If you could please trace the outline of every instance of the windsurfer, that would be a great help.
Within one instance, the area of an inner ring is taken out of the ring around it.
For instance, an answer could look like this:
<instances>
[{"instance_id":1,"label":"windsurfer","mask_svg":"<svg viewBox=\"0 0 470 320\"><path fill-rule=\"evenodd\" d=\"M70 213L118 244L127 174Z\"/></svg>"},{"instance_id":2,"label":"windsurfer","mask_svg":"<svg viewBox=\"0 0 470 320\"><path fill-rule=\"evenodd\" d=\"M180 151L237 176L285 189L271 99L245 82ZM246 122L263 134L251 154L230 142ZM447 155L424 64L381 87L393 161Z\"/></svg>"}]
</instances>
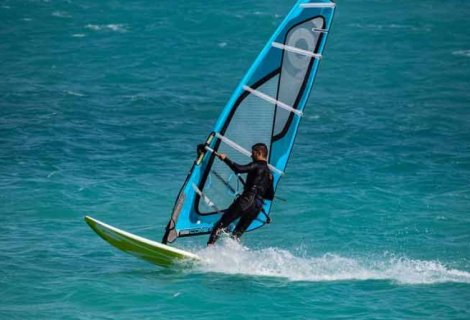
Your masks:
<instances>
[{"instance_id":1,"label":"windsurfer","mask_svg":"<svg viewBox=\"0 0 470 320\"><path fill-rule=\"evenodd\" d=\"M218 238L220 233L224 230L234 221L239 218L240 219L232 233L232 237L236 239L240 238L245 231L262 210L262 207L265 199L272 200L274 196L273 183L273 177L267 163L268 149L264 143L258 143L252 146L252 153L251 157L253 161L243 166L232 161L224 154L216 154L223 161L237 174L247 173L247 176L243 192L230 206L224 213L218 222L215 224L208 241L208 245L214 244ZM269 217L266 217L269 224Z\"/></svg>"}]
</instances>

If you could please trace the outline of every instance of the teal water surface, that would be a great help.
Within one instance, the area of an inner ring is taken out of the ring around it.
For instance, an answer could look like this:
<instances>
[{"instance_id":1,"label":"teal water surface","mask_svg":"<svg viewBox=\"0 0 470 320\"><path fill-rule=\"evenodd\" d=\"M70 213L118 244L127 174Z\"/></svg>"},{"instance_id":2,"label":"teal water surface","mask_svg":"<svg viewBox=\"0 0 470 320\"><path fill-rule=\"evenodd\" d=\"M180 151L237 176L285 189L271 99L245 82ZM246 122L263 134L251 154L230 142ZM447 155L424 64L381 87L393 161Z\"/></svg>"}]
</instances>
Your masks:
<instances>
[{"instance_id":1,"label":"teal water surface","mask_svg":"<svg viewBox=\"0 0 470 320\"><path fill-rule=\"evenodd\" d=\"M183 270L161 269L116 251L96 236L82 220L85 214L137 234L159 241L176 195L195 156L195 146L204 140L235 86L295 1L278 1L58 1L0 1L0 319L206 319L210 318L257 319L470 319L470 2L462 0L391 1L339 0L335 20L290 163L277 192L288 202L277 201L272 211L273 224L244 236L242 246L227 240L212 250L204 249L205 237L180 239L175 245L205 256L205 262Z\"/></svg>"}]
</instances>

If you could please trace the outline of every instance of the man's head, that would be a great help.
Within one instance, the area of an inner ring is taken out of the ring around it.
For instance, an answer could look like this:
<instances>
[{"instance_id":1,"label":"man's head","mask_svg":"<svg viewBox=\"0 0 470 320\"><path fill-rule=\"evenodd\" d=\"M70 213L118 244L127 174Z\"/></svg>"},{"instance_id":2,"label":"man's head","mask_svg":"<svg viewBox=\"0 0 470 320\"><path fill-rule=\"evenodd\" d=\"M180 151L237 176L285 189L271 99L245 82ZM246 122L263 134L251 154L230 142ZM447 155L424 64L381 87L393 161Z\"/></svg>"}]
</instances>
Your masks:
<instances>
[{"instance_id":1,"label":"man's head","mask_svg":"<svg viewBox=\"0 0 470 320\"><path fill-rule=\"evenodd\" d=\"M252 154L251 156L253 160L266 160L268 156L268 150L267 146L263 143L258 143L252 146Z\"/></svg>"}]
</instances>

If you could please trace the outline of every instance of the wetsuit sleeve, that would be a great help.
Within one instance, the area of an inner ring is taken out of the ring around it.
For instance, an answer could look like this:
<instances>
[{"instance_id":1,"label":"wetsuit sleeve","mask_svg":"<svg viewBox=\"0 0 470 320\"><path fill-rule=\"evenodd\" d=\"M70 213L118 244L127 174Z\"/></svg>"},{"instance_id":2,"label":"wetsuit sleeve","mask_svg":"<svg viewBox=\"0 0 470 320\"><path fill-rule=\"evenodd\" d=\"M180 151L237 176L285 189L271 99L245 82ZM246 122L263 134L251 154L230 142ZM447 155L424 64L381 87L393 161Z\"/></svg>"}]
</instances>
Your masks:
<instances>
[{"instance_id":1,"label":"wetsuit sleeve","mask_svg":"<svg viewBox=\"0 0 470 320\"><path fill-rule=\"evenodd\" d=\"M256 164L253 162L246 165L241 165L234 162L227 158L225 158L224 161L235 173L247 173L256 169Z\"/></svg>"}]
</instances>

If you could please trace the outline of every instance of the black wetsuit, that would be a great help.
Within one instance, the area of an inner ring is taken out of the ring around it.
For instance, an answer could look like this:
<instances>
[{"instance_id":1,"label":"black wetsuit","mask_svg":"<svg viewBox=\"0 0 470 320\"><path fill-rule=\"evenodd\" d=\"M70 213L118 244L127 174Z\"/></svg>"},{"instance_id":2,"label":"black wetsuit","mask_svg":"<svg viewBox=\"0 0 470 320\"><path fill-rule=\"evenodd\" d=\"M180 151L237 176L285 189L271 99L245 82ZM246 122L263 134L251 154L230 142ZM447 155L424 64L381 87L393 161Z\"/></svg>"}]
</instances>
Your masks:
<instances>
[{"instance_id":1,"label":"black wetsuit","mask_svg":"<svg viewBox=\"0 0 470 320\"><path fill-rule=\"evenodd\" d=\"M252 222L258 215L262 207L264 198L272 200L273 196L273 178L266 161L255 161L245 165L240 165L231 161L227 158L223 161L236 173L247 173L247 176L243 192L232 204L225 212L219 221L215 225L209 238L208 244L213 244L217 239L220 232L225 229L234 221L239 218L240 219L233 232L233 236L238 238L242 235Z\"/></svg>"}]
</instances>

